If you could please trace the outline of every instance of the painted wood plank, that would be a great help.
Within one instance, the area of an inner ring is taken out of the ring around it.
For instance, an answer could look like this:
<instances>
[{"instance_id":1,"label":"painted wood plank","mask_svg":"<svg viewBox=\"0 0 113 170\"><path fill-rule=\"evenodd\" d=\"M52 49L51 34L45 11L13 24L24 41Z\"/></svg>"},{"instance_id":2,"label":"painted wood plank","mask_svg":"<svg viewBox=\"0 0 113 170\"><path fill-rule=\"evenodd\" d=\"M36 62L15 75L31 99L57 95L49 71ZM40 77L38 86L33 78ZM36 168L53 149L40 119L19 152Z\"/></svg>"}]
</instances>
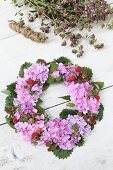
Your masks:
<instances>
[{"instance_id":1,"label":"painted wood plank","mask_svg":"<svg viewBox=\"0 0 113 170\"><path fill-rule=\"evenodd\" d=\"M16 15L15 17L15 13L20 10L11 3L11 0L7 0L5 3L4 0L1 0L0 4L0 8L1 22L0 36L0 40L7 38L9 38L13 36L15 36L18 34L14 32L8 27L8 20L15 19L13 20L18 20L20 18L19 15ZM28 9L30 8L24 7L23 10L25 14L25 16L23 17L27 25L31 26L33 28L39 28L40 22L41 21L37 20L36 21L32 23L28 22L27 15L28 13ZM102 31L99 27L98 25L96 30L96 28L93 29L97 32L97 35L99 32L99 35ZM108 4L109 3L113 3L113 0L109 0ZM85 34L87 31L84 30ZM107 32L110 32L108 29ZM113 7L113 4L111 4L112 5ZM105 32L106 35L107 33ZM103 36L106 37L105 35ZM5 12L5 16L4 14Z\"/></svg>"},{"instance_id":2,"label":"painted wood plank","mask_svg":"<svg viewBox=\"0 0 113 170\"><path fill-rule=\"evenodd\" d=\"M11 3L11 0L6 0L8 1L1 0L0 3L0 19L1 17L0 22L1 22L0 35L0 40L7 39L5 38L10 38L10 37L18 35L19 34L10 29L8 25L10 23L7 21L13 20L20 21L18 20L22 17L19 14L15 15L19 10L20 12L20 8L15 7L14 4ZM25 21L26 25L27 25L34 28L35 27L38 25L38 21L36 22L31 23L30 21L29 23L27 18L29 16L27 15L28 13L28 8L24 7L22 10L26 15L23 16L23 18Z\"/></svg>"},{"instance_id":3,"label":"painted wood plank","mask_svg":"<svg viewBox=\"0 0 113 170\"><path fill-rule=\"evenodd\" d=\"M15 81L20 67L25 61L35 62L38 58L42 58L48 61L50 61L61 56L65 56L71 58L72 62L77 64L77 63L82 66L87 66L92 68L94 73L94 80L97 81L103 81L105 82L105 86L108 86L113 84L113 79L111 78L113 74L113 62L112 47L109 47L109 49L100 51L99 52L92 49L90 49L84 57L79 59L74 56L70 51L70 47L64 48L63 49L60 45L60 38L55 36L55 40L53 40L53 36L51 34L51 40L48 40L48 42L43 44L37 44L31 41L26 39L20 35L8 39L0 41L0 74L0 80L2 80L0 84L0 90L5 89L6 85L11 83ZM63 85L59 90L60 85L55 85L55 88L54 86L49 89L48 94L44 94L44 102L45 100L44 106L45 108L56 104L62 102L61 99L57 98L58 97L66 94L66 90ZM0 109L1 113L4 113L4 103L5 95L4 95L0 93L0 103L1 101ZM4 114L0 114L0 123L4 123Z\"/></svg>"},{"instance_id":4,"label":"painted wood plank","mask_svg":"<svg viewBox=\"0 0 113 170\"><path fill-rule=\"evenodd\" d=\"M0 143L0 170L18 170L16 169L23 170L43 170L47 169L52 170L74 170L75 168L81 170L112 170L113 164L113 137L112 133L113 125L113 113L112 115L113 109L112 103L113 93L113 88L110 88L102 92L102 101L105 107L104 116L103 120L99 123L96 126L87 139L84 146L80 148L79 147L75 148L73 153L69 159L65 160L59 160L55 158L53 154L48 152L44 146L37 146L36 148L26 143L24 143L23 139L11 129L7 125L0 127L0 134L1 138ZM58 113L66 106L61 106L57 108L48 110L50 111L48 112L54 117L58 116Z\"/></svg>"}]
</instances>

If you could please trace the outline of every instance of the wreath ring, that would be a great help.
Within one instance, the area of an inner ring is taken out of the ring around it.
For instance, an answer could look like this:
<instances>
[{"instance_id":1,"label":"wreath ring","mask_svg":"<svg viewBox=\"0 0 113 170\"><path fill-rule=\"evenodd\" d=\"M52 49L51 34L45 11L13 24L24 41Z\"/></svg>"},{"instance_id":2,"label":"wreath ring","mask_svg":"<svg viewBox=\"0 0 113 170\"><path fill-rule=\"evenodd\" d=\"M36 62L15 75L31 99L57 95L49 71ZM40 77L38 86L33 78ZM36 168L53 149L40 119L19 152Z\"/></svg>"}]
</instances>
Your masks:
<instances>
[{"instance_id":1,"label":"wreath ring","mask_svg":"<svg viewBox=\"0 0 113 170\"><path fill-rule=\"evenodd\" d=\"M7 111L6 119L7 123L24 137L25 140L35 145L40 145L44 144L48 147L48 151L52 151L57 158L67 158L72 153L74 146L82 146L84 143L84 137L91 131L98 120L102 120L104 108L100 101L99 91L103 88L104 82L94 82L91 80L92 76L92 70L86 67L82 67L72 64L68 58L64 57L61 57L56 60L46 63L46 61L40 59L34 64L29 63L25 63L21 66L18 77L16 82L8 85L6 90L3 92L9 96L6 97L5 108L6 113ZM41 93L47 89L50 85L56 82L60 82L62 81L67 88L70 95L60 97L67 101L67 106L72 108L70 109L63 109L58 118L50 118L50 116L44 113L44 110L41 106L41 102L43 102L40 98Z\"/></svg>"}]
</instances>

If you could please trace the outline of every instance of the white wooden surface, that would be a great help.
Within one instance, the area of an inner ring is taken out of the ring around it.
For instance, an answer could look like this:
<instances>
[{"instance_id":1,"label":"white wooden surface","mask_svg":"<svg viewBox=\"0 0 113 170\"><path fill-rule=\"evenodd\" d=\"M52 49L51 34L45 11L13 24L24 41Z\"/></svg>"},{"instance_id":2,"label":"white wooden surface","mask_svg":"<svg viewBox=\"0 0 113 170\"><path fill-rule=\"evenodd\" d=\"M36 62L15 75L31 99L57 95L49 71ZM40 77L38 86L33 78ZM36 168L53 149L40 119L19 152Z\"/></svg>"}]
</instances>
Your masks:
<instances>
[{"instance_id":1,"label":"white wooden surface","mask_svg":"<svg viewBox=\"0 0 113 170\"><path fill-rule=\"evenodd\" d=\"M87 139L84 146L80 148L75 148L73 153L69 159L65 160L59 160L55 158L53 154L48 152L44 146L40 147L37 146L36 148L25 143L20 136L13 131L8 125L0 126L0 170L76 170L113 170L113 137L112 133L113 125L113 87L105 89L101 92L102 96L102 101L105 107L104 118L100 123L98 123L94 130L91 134ZM53 59L61 56L65 56L70 58L72 62L83 66L87 66L92 68L94 73L94 81L105 81L105 87L113 85L113 31L108 30L104 29L102 30L98 27L95 28L96 35L100 41L105 42L105 48L102 50L94 50L92 46L91 48L85 40L84 43L86 50L85 55L81 58L76 58L76 56L72 54L69 46L65 47L60 46L61 41L59 37L55 36L51 33L48 42L44 44L37 44L17 34L8 28L8 20L18 18L14 16L16 10L12 4L8 0L5 2L2 0L0 0L0 66L0 90L4 89L7 84L15 81L17 75L20 67L23 62L28 61L35 62L39 58L43 58L50 62ZM46 108L63 102L64 100L57 98L66 94L66 90L62 84L60 85L51 86L45 94L43 94L42 98L45 102L43 103L43 107ZM0 124L5 123L4 101L6 96L0 93ZM61 105L48 110L46 111L54 117L58 116L58 114L66 105ZM37 26L37 22L30 24L33 28ZM108 2L113 2L112 0Z\"/></svg>"}]
</instances>

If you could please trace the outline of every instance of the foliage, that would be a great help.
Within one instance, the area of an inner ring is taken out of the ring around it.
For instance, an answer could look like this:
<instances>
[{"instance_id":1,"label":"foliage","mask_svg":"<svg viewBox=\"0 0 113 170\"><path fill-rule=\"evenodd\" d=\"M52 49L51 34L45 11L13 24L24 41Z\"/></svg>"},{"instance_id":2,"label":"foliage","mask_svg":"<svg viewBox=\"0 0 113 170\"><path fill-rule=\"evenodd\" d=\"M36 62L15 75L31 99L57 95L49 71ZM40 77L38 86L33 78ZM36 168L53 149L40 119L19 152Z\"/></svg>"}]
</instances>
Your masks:
<instances>
[{"instance_id":1,"label":"foliage","mask_svg":"<svg viewBox=\"0 0 113 170\"><path fill-rule=\"evenodd\" d=\"M61 56L63 57L61 57L54 61L58 62L56 63L61 63L66 64L71 63L71 61L65 57Z\"/></svg>"},{"instance_id":2,"label":"foliage","mask_svg":"<svg viewBox=\"0 0 113 170\"><path fill-rule=\"evenodd\" d=\"M43 114L45 113L45 110L40 106L38 102L36 104L36 108L38 111L38 113Z\"/></svg>"},{"instance_id":3,"label":"foliage","mask_svg":"<svg viewBox=\"0 0 113 170\"><path fill-rule=\"evenodd\" d=\"M10 109L14 108L13 101L13 97L10 95L6 97L5 104L5 111L9 110Z\"/></svg>"},{"instance_id":4,"label":"foliage","mask_svg":"<svg viewBox=\"0 0 113 170\"><path fill-rule=\"evenodd\" d=\"M60 116L62 119L66 119L68 116L69 115L76 115L77 113L77 111L75 110L63 109L61 113L60 112Z\"/></svg>"},{"instance_id":5,"label":"foliage","mask_svg":"<svg viewBox=\"0 0 113 170\"><path fill-rule=\"evenodd\" d=\"M104 108L102 104L100 104L99 112L97 116L98 120L101 121L103 117L103 114Z\"/></svg>"},{"instance_id":6,"label":"foliage","mask_svg":"<svg viewBox=\"0 0 113 170\"><path fill-rule=\"evenodd\" d=\"M61 149L58 147L54 150L53 151L54 155L60 159L64 159L68 157L72 154L73 150L65 150Z\"/></svg>"},{"instance_id":7,"label":"foliage","mask_svg":"<svg viewBox=\"0 0 113 170\"><path fill-rule=\"evenodd\" d=\"M77 146L81 147L82 146L84 145L84 139L82 135L81 138L77 144Z\"/></svg>"},{"instance_id":8,"label":"foliage","mask_svg":"<svg viewBox=\"0 0 113 170\"><path fill-rule=\"evenodd\" d=\"M92 77L93 76L92 69L91 69L87 67L82 67L82 72L84 75L84 77L85 75L87 79L90 80Z\"/></svg>"},{"instance_id":9,"label":"foliage","mask_svg":"<svg viewBox=\"0 0 113 170\"><path fill-rule=\"evenodd\" d=\"M12 128L14 129L14 124L12 123L12 119L10 115L6 115L5 120L6 118L6 123Z\"/></svg>"},{"instance_id":10,"label":"foliage","mask_svg":"<svg viewBox=\"0 0 113 170\"><path fill-rule=\"evenodd\" d=\"M19 72L19 76L22 77L24 76L24 69L25 69L31 66L31 63L25 62L21 67Z\"/></svg>"}]
</instances>

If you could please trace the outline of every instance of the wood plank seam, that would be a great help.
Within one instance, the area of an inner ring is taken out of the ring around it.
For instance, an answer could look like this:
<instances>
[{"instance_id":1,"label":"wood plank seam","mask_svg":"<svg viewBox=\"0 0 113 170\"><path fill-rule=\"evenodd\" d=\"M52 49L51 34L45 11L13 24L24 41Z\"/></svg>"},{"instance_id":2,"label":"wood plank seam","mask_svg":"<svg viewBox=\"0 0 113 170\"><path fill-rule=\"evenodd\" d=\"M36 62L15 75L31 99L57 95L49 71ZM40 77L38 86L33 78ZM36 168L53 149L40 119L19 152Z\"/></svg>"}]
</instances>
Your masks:
<instances>
[{"instance_id":1,"label":"wood plank seam","mask_svg":"<svg viewBox=\"0 0 113 170\"><path fill-rule=\"evenodd\" d=\"M69 102L71 100L67 100L69 101L62 102L58 104L48 107L44 109L45 111L50 109L61 105ZM108 86L100 90L102 91L110 88L113 87L113 85L109 85L111 86ZM0 124L0 126L2 126L7 124L5 121L4 123Z\"/></svg>"}]
</instances>

